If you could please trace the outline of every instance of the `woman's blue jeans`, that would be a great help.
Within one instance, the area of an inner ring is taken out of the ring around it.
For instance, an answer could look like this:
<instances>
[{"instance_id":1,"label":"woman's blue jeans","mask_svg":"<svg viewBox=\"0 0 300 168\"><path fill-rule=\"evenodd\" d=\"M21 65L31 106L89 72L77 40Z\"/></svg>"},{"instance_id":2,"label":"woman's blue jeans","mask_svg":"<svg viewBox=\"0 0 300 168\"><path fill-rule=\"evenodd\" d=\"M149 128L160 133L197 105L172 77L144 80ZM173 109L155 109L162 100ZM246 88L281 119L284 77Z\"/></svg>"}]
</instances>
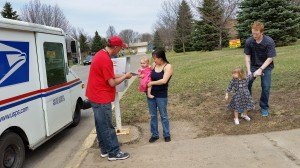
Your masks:
<instances>
[{"instance_id":1,"label":"woman's blue jeans","mask_svg":"<svg viewBox=\"0 0 300 168\"><path fill-rule=\"evenodd\" d=\"M271 84L271 76L272 68L267 67L267 68L263 70L263 75L261 77L261 86L262 90L260 100L260 106L262 110L268 110L269 108L269 99ZM256 78L253 78L253 79L249 81L248 88L251 94L252 94L252 87L253 83ZM251 72L253 73L259 68L252 67L251 68Z\"/></svg>"},{"instance_id":2,"label":"woman's blue jeans","mask_svg":"<svg viewBox=\"0 0 300 168\"><path fill-rule=\"evenodd\" d=\"M94 112L95 125L100 149L102 154L107 154L107 153L111 156L112 156L116 155L119 151L120 150L118 141L115 129L113 125L112 124L112 108L111 103L105 104L100 104L91 102L92 108Z\"/></svg>"},{"instance_id":3,"label":"woman's blue jeans","mask_svg":"<svg viewBox=\"0 0 300 168\"><path fill-rule=\"evenodd\" d=\"M163 136L166 137L170 137L169 120L168 114L167 111L167 98L159 98L153 97L155 98L151 99L147 97L147 100L150 114L151 118L150 125L151 129L152 137L159 137L158 126L158 120L157 111L161 112L160 113L161 121L163 129Z\"/></svg>"}]
</instances>

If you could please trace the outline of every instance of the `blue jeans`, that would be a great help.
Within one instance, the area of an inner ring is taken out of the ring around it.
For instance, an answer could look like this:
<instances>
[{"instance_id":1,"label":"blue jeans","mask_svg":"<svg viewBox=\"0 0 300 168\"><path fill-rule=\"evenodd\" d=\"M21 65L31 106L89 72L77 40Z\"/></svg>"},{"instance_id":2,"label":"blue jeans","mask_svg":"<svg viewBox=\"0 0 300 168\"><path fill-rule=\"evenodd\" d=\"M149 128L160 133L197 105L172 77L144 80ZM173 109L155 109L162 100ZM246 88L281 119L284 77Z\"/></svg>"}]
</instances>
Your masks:
<instances>
[{"instance_id":1,"label":"blue jeans","mask_svg":"<svg viewBox=\"0 0 300 168\"><path fill-rule=\"evenodd\" d=\"M260 100L260 105L261 109L266 110L270 109L269 108L269 99L271 84L271 76L272 68L267 67L267 68L263 70L263 74L265 74L261 76L261 86L262 90ZM250 80L248 86L248 88L250 92L251 95L252 93L252 87L253 83L256 78L253 78L253 80ZM251 68L251 72L253 73L259 68L252 67Z\"/></svg>"},{"instance_id":2,"label":"blue jeans","mask_svg":"<svg viewBox=\"0 0 300 168\"><path fill-rule=\"evenodd\" d=\"M111 156L115 156L120 150L120 149L117 137L114 126L112 124L112 108L111 103L105 104L100 104L91 102L92 108L94 112L95 125L100 149L102 154L108 153L110 157Z\"/></svg>"},{"instance_id":3,"label":"blue jeans","mask_svg":"<svg viewBox=\"0 0 300 168\"><path fill-rule=\"evenodd\" d=\"M147 97L147 100L150 114L151 118L150 125L151 129L152 137L159 137L158 126L158 121L157 110L159 110L162 124L163 130L163 136L166 137L170 137L169 120L167 110L167 98L159 98L155 97L152 99L151 99Z\"/></svg>"}]
</instances>

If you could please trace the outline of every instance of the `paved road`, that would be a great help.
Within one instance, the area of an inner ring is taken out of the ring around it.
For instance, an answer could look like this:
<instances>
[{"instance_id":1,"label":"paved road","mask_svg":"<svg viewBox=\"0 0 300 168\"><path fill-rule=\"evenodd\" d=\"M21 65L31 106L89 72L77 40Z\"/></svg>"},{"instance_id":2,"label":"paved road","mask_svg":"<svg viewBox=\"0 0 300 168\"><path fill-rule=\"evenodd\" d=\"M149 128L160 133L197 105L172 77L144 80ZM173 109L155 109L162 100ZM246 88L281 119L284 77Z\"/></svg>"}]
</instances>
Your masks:
<instances>
[{"instance_id":1,"label":"paved road","mask_svg":"<svg viewBox=\"0 0 300 168\"><path fill-rule=\"evenodd\" d=\"M91 109L82 111L82 118L81 122L77 127L73 128L69 128L61 132L57 135L44 144L34 151L26 151L27 158L24 164L24 168L61 168L66 166L71 158L73 158L75 153L79 150L85 139L89 134L94 127L93 114ZM89 66L73 66L72 68L81 79L86 83L88 76ZM139 59L141 55L131 56L131 71L136 72L139 66Z\"/></svg>"}]
</instances>

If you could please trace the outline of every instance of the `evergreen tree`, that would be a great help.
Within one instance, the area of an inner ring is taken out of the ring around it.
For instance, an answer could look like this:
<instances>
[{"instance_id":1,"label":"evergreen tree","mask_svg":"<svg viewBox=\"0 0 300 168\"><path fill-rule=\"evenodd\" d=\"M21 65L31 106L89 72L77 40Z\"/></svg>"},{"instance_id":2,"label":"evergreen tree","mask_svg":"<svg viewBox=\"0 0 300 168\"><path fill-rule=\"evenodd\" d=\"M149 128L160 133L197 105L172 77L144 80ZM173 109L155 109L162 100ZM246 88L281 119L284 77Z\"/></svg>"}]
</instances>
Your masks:
<instances>
[{"instance_id":1,"label":"evergreen tree","mask_svg":"<svg viewBox=\"0 0 300 168\"><path fill-rule=\"evenodd\" d=\"M96 30L95 35L92 41L91 51L94 52L96 52L104 48L104 46L102 42L102 40L97 31Z\"/></svg>"},{"instance_id":2,"label":"evergreen tree","mask_svg":"<svg viewBox=\"0 0 300 168\"><path fill-rule=\"evenodd\" d=\"M288 0L291 2L289 2L291 5L291 7L294 13L297 13L299 19L300 17L300 0ZM300 28L298 29L297 38L300 39Z\"/></svg>"},{"instance_id":3,"label":"evergreen tree","mask_svg":"<svg viewBox=\"0 0 300 168\"><path fill-rule=\"evenodd\" d=\"M87 52L90 50L89 47L87 40L87 37L83 34L81 33L79 36L80 49L82 53Z\"/></svg>"},{"instance_id":4,"label":"evergreen tree","mask_svg":"<svg viewBox=\"0 0 300 168\"><path fill-rule=\"evenodd\" d=\"M212 26L208 24L203 21L197 21L195 25L195 28L192 34L193 35L193 39L192 40L194 49L198 51L211 51L217 48L219 42L218 39L218 31Z\"/></svg>"},{"instance_id":5,"label":"evergreen tree","mask_svg":"<svg viewBox=\"0 0 300 168\"><path fill-rule=\"evenodd\" d=\"M154 50L159 49L164 49L164 47L161 39L159 35L159 32L157 31L155 31L153 43L153 48Z\"/></svg>"},{"instance_id":6,"label":"evergreen tree","mask_svg":"<svg viewBox=\"0 0 300 168\"><path fill-rule=\"evenodd\" d=\"M192 23L193 23L191 11L190 7L188 5L185 0L183 0L179 8L179 10L177 20L175 35L174 44L174 51L177 52L182 52L191 51L193 50L192 45L192 41L191 43L192 35L191 37L192 31L192 27L193 29Z\"/></svg>"},{"instance_id":7,"label":"evergreen tree","mask_svg":"<svg viewBox=\"0 0 300 168\"><path fill-rule=\"evenodd\" d=\"M107 44L107 41L104 37L103 39L102 37L101 42L103 46L104 49Z\"/></svg>"},{"instance_id":8,"label":"evergreen tree","mask_svg":"<svg viewBox=\"0 0 300 168\"><path fill-rule=\"evenodd\" d=\"M202 5L203 6L198 8L202 21L200 21L196 22L196 29L198 30L193 32L194 36L193 41L193 46L197 48L194 49L198 50L211 51L228 45L228 35L227 31L223 26L222 18L223 16L223 12L220 5L218 0L204 0ZM202 34L197 34L198 32L196 31L198 31Z\"/></svg>"},{"instance_id":9,"label":"evergreen tree","mask_svg":"<svg viewBox=\"0 0 300 168\"><path fill-rule=\"evenodd\" d=\"M1 12L2 17L5 18L16 20L18 20L18 18L17 11L13 11L11 4L12 3L6 2L4 6L2 11Z\"/></svg>"},{"instance_id":10,"label":"evergreen tree","mask_svg":"<svg viewBox=\"0 0 300 168\"><path fill-rule=\"evenodd\" d=\"M237 18L238 22L237 29L243 45L246 39L251 36L251 24L255 21L260 21L264 23L265 27L265 34L273 38L277 46L282 46L287 45L296 41L297 39L297 34L300 28L300 19L299 12L294 12L297 10L297 6L292 6L290 2L286 0L243 0L240 5L240 11Z\"/></svg>"}]
</instances>

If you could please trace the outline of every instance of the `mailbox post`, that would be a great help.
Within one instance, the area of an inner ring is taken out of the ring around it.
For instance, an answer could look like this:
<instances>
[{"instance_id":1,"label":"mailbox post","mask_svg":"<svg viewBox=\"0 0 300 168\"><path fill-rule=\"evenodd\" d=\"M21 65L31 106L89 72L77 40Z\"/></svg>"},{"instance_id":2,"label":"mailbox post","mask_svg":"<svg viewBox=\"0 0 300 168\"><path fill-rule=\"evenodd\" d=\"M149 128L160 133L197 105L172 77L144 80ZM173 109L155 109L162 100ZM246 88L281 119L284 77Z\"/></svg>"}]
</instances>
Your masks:
<instances>
[{"instance_id":1,"label":"mailbox post","mask_svg":"<svg viewBox=\"0 0 300 168\"><path fill-rule=\"evenodd\" d=\"M120 100L119 92L122 92L126 90L128 86L128 80L126 80L116 86L116 94L114 104L115 108L116 124L116 129L117 135L122 134L129 134L129 128L122 128L121 116L120 103L119 104ZM130 70L130 57L124 57L120 58L112 58L114 69L115 76L116 75L122 75Z\"/></svg>"}]
</instances>

